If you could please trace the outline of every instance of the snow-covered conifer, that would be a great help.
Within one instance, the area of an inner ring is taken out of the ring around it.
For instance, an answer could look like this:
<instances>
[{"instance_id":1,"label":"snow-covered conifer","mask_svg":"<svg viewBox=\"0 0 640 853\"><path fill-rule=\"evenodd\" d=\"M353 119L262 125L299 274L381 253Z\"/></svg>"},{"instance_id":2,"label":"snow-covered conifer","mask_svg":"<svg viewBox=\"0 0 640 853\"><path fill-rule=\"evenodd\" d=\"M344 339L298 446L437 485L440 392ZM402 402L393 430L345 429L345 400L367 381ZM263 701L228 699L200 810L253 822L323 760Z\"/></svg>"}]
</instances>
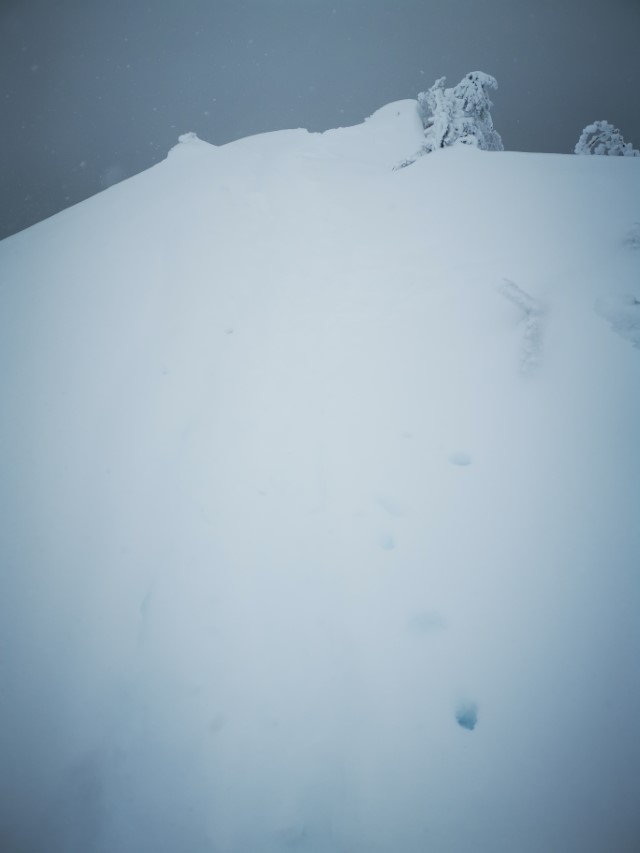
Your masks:
<instances>
[{"instance_id":1,"label":"snow-covered conifer","mask_svg":"<svg viewBox=\"0 0 640 853\"><path fill-rule=\"evenodd\" d=\"M467 74L454 88L444 89L445 77L438 79L430 89L418 96L419 111L425 128L425 153L458 143L471 145L486 150L503 150L502 138L494 128L490 112L492 104L488 93L490 89L497 89L497 80L484 72L477 71Z\"/></svg>"},{"instance_id":2,"label":"snow-covered conifer","mask_svg":"<svg viewBox=\"0 0 640 853\"><path fill-rule=\"evenodd\" d=\"M574 149L574 153L590 155L625 156L640 156L640 152L629 143L625 142L621 132L607 121L597 121L585 127Z\"/></svg>"},{"instance_id":3,"label":"snow-covered conifer","mask_svg":"<svg viewBox=\"0 0 640 853\"><path fill-rule=\"evenodd\" d=\"M399 167L407 166L424 154L456 144L464 144L487 150L500 151L504 150L501 137L494 127L490 112L492 104L487 91L498 88L497 80L484 72L477 71L467 74L455 87L445 88L445 77L439 78L430 89L418 95L418 110L425 132L425 142L421 149L411 158L401 163Z\"/></svg>"}]
</instances>

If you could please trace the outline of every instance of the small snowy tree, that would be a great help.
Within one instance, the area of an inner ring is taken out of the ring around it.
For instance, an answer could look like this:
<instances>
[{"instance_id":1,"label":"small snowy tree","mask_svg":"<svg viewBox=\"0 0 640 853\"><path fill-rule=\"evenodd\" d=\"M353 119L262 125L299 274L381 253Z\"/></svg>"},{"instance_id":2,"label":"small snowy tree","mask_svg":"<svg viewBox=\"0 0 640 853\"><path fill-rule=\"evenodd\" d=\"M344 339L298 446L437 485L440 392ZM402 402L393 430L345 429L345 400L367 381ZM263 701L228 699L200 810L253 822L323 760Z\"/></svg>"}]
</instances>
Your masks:
<instances>
[{"instance_id":1,"label":"small snowy tree","mask_svg":"<svg viewBox=\"0 0 640 853\"><path fill-rule=\"evenodd\" d=\"M503 150L502 138L494 128L490 112L492 104L488 93L490 89L497 89L497 81L491 75L477 71L467 74L454 88L444 89L445 77L438 79L430 89L418 95L418 107L425 131L424 153L455 144L466 144L486 150Z\"/></svg>"},{"instance_id":2,"label":"small snowy tree","mask_svg":"<svg viewBox=\"0 0 640 853\"><path fill-rule=\"evenodd\" d=\"M626 143L620 131L607 121L597 121L584 128L574 150L575 154L618 156L640 156L640 151L634 149L631 143Z\"/></svg>"},{"instance_id":3,"label":"small snowy tree","mask_svg":"<svg viewBox=\"0 0 640 853\"><path fill-rule=\"evenodd\" d=\"M439 78L430 89L418 95L418 111L425 130L425 143L415 156L401 163L400 168L409 165L424 154L456 144L464 144L487 150L500 151L504 150L500 135L494 128L490 112L492 104L487 91L498 88L496 79L482 71L468 73L454 88L445 88L445 77Z\"/></svg>"}]
</instances>

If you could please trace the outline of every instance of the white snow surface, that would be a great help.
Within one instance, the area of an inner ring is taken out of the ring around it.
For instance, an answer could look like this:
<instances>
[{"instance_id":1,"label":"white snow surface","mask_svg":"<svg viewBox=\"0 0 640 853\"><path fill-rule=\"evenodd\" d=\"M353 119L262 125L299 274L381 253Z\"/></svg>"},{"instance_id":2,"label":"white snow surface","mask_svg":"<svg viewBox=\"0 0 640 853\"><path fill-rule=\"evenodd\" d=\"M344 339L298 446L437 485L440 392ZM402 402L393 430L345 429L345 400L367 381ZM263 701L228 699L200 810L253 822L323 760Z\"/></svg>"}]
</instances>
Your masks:
<instances>
[{"instance_id":1,"label":"white snow surface","mask_svg":"<svg viewBox=\"0 0 640 853\"><path fill-rule=\"evenodd\" d=\"M637 850L640 843L640 450L640 255L626 237L640 219L640 163L638 159L486 152L460 146L427 155L406 169L392 169L421 145L422 131L413 100L387 105L361 126L315 134L291 129L214 147L187 133L163 163L0 243L0 821L0 849L9 853L468 853L595 853Z\"/></svg>"}]
</instances>

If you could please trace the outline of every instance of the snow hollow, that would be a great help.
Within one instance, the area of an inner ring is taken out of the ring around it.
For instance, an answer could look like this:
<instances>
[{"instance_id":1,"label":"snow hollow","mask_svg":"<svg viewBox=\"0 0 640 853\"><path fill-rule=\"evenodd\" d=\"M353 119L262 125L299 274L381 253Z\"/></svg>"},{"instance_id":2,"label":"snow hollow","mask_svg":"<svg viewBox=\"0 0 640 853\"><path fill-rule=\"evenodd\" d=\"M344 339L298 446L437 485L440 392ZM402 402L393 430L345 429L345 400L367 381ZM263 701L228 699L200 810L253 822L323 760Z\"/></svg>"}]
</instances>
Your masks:
<instances>
[{"instance_id":1,"label":"snow hollow","mask_svg":"<svg viewBox=\"0 0 640 853\"><path fill-rule=\"evenodd\" d=\"M0 849L9 853L469 853L579 853L637 850L640 843L640 449L640 159L518 154L450 147L394 171L422 142L414 100L386 106L362 125L319 134L283 130L216 148L187 133L161 164L0 243Z\"/></svg>"}]
</instances>

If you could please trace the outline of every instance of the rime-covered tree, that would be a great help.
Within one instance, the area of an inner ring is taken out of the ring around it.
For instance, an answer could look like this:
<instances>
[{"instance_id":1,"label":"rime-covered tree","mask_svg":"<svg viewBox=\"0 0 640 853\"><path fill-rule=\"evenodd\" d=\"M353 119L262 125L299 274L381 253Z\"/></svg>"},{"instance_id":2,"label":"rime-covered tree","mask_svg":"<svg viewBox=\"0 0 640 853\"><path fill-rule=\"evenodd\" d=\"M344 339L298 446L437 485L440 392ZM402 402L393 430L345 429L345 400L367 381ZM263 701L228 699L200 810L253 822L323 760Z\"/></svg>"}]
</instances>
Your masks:
<instances>
[{"instance_id":1,"label":"rime-covered tree","mask_svg":"<svg viewBox=\"0 0 640 853\"><path fill-rule=\"evenodd\" d=\"M499 151L504 150L500 134L495 130L490 112L492 105L489 95L489 89L497 89L497 80L484 72L477 71L467 74L455 87L445 88L445 77L439 78L430 89L418 95L418 109L425 131L425 143L415 156L400 165L404 166L413 163L418 157L436 150L456 144L464 144L487 150Z\"/></svg>"},{"instance_id":2,"label":"rime-covered tree","mask_svg":"<svg viewBox=\"0 0 640 853\"><path fill-rule=\"evenodd\" d=\"M444 89L445 77L438 79L428 91L421 93L418 97L419 112L425 129L425 153L458 143L471 145L486 150L503 150L501 137L494 128L490 112L492 105L489 95L489 89L497 89L497 81L491 75L477 71L467 74L454 88Z\"/></svg>"},{"instance_id":3,"label":"rime-covered tree","mask_svg":"<svg viewBox=\"0 0 640 853\"><path fill-rule=\"evenodd\" d=\"M640 151L634 149L631 143L626 143L620 131L607 121L597 121L584 128L574 150L575 154L617 156L630 156L635 157L640 156Z\"/></svg>"}]
</instances>

